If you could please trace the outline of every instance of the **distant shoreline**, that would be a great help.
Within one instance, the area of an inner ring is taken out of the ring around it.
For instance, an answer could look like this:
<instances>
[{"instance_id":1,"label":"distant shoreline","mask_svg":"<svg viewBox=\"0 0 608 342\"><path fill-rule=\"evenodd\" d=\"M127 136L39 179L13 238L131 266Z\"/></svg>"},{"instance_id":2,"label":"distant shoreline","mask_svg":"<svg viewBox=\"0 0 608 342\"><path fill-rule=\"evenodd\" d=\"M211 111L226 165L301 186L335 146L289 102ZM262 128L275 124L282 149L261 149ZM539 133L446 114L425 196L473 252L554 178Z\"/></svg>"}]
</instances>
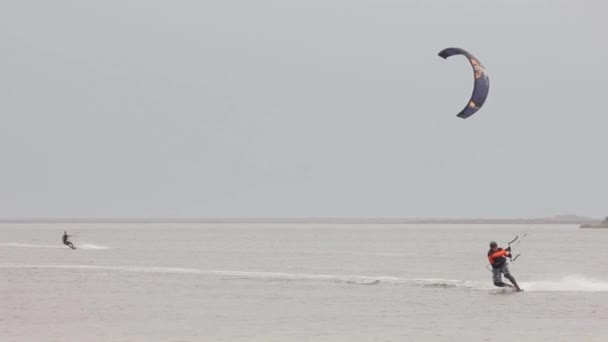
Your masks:
<instances>
[{"instance_id":1,"label":"distant shoreline","mask_svg":"<svg viewBox=\"0 0 608 342\"><path fill-rule=\"evenodd\" d=\"M568 225L597 224L602 220L587 218L530 218L500 219L477 218L467 219L429 219L425 218L419 219L393 218L153 218L54 218L34 219L18 218L16 219L0 219L0 224L73 224L77 223L86 224L121 223L128 224L166 224L170 223L179 224L293 224L507 224Z\"/></svg>"}]
</instances>

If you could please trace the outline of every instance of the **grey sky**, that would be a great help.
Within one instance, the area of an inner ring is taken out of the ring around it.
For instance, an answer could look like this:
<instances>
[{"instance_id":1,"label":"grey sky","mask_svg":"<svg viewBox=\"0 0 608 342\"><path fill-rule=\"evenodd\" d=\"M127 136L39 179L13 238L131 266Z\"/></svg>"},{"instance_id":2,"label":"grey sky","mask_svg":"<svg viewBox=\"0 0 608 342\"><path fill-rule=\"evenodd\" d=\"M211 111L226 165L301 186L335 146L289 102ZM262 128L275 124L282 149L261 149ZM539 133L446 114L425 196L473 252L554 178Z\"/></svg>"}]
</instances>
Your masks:
<instances>
[{"instance_id":1,"label":"grey sky","mask_svg":"<svg viewBox=\"0 0 608 342\"><path fill-rule=\"evenodd\" d=\"M608 5L604 1L578 0L355 1L351 0L163 1L3 1L0 6L0 217L400 217L541 216L567 212L596 216L608 215L608 133L608 116L605 108L608 50L606 43ZM440 59L436 53L447 46L465 47L485 64L491 81L490 97L481 111L466 121L455 116L466 102L472 87L472 71L464 58Z\"/></svg>"}]
</instances>

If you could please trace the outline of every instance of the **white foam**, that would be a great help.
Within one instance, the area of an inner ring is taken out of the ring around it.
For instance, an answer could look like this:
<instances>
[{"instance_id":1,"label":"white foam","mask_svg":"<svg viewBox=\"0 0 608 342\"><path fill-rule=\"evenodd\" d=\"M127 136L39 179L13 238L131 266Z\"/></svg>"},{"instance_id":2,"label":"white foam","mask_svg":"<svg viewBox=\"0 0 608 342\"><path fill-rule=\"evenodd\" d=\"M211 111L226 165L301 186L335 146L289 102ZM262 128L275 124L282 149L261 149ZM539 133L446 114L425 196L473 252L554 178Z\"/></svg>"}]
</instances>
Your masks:
<instances>
[{"instance_id":1,"label":"white foam","mask_svg":"<svg viewBox=\"0 0 608 342\"><path fill-rule=\"evenodd\" d=\"M521 285L525 291L546 292L608 292L608 282L591 279L581 276L575 275L571 275L556 281L544 281L522 282Z\"/></svg>"},{"instance_id":2,"label":"white foam","mask_svg":"<svg viewBox=\"0 0 608 342\"><path fill-rule=\"evenodd\" d=\"M571 275L555 281L541 281L519 282L520 285L525 292L608 292L608 282L590 279L582 276ZM494 290L494 293L512 293L512 289L501 288L497 288L490 282L447 279L433 279L417 278L415 280L417 284L424 287L447 288L462 288L479 291L490 291Z\"/></svg>"},{"instance_id":3,"label":"white foam","mask_svg":"<svg viewBox=\"0 0 608 342\"><path fill-rule=\"evenodd\" d=\"M581 276L576 276L568 276L556 281L542 281L518 282L525 292L608 292L608 282L594 280ZM499 288L495 287L491 282L444 279L427 279L419 278L415 280L417 284L425 287L448 288L464 288L472 290L483 291L493 290L497 293L512 293L511 289Z\"/></svg>"},{"instance_id":4,"label":"white foam","mask_svg":"<svg viewBox=\"0 0 608 342\"><path fill-rule=\"evenodd\" d=\"M79 244L74 246L78 249L91 250L105 250L109 249L109 247L96 245L95 244L85 243L83 244Z\"/></svg>"}]
</instances>

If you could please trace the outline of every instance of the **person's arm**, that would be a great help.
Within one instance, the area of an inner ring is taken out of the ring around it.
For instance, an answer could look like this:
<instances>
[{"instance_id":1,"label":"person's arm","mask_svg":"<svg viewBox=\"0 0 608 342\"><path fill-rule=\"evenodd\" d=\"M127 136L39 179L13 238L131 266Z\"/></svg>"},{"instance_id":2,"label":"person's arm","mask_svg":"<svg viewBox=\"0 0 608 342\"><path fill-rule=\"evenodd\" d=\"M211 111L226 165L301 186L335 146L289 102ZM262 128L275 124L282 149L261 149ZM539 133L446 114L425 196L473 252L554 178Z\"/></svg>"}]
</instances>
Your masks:
<instances>
[{"instance_id":1,"label":"person's arm","mask_svg":"<svg viewBox=\"0 0 608 342\"><path fill-rule=\"evenodd\" d=\"M491 258L495 258L503 256L507 256L509 255L509 251L507 250L500 250L490 255Z\"/></svg>"},{"instance_id":2,"label":"person's arm","mask_svg":"<svg viewBox=\"0 0 608 342\"><path fill-rule=\"evenodd\" d=\"M493 264L494 259L503 256L507 256L509 255L509 251L507 250L500 250L488 256L488 258L491 264Z\"/></svg>"}]
</instances>

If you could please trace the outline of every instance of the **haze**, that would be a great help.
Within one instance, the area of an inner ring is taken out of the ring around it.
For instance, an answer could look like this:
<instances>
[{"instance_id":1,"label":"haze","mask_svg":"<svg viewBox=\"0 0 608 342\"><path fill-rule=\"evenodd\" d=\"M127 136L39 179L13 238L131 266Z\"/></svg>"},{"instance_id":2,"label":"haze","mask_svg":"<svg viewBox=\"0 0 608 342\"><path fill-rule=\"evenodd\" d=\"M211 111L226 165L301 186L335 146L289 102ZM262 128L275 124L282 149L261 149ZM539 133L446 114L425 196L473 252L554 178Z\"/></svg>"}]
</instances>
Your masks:
<instances>
[{"instance_id":1,"label":"haze","mask_svg":"<svg viewBox=\"0 0 608 342\"><path fill-rule=\"evenodd\" d=\"M526 217L571 213L600 217L606 216L608 123L605 103L608 51L606 41L608 5L601 1L517 0L374 1L318 0L296 1L5 1L0 6L0 218L97 217ZM491 79L490 97L481 111L465 121L456 117L472 90L472 70L464 58L439 59L437 52L448 46L465 47L483 62Z\"/></svg>"}]
</instances>

